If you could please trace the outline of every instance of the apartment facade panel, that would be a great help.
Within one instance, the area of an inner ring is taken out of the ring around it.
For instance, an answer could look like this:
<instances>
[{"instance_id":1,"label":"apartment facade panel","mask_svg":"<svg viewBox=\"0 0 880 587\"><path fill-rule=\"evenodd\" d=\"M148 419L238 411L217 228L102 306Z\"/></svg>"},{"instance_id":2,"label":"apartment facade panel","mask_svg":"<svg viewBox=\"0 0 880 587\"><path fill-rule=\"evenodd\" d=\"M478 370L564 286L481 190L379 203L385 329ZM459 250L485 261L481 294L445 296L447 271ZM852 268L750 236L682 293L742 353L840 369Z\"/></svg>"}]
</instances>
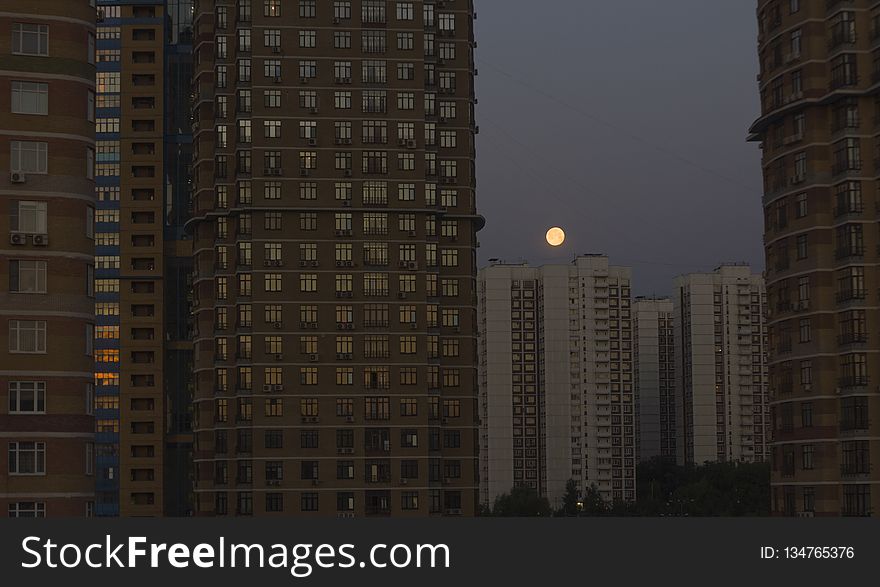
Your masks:
<instances>
[{"instance_id":1,"label":"apartment facade panel","mask_svg":"<svg viewBox=\"0 0 880 587\"><path fill-rule=\"evenodd\" d=\"M192 233L195 259L196 483L199 515L300 515L375 516L472 515L476 507L475 232L483 225L474 204L473 39L472 2L241 2L201 1L196 4L195 155Z\"/></svg>"},{"instance_id":2,"label":"apartment facade panel","mask_svg":"<svg viewBox=\"0 0 880 587\"><path fill-rule=\"evenodd\" d=\"M701 464L708 462L766 462L769 458L770 424L767 365L766 300L763 277L752 274L748 266L724 265L712 273L685 275L674 280L674 330L676 366L675 377L676 460L680 465Z\"/></svg>"},{"instance_id":3,"label":"apartment facade panel","mask_svg":"<svg viewBox=\"0 0 880 587\"><path fill-rule=\"evenodd\" d=\"M761 115L751 129L751 140L759 141L763 148L765 231L771 355L770 370L773 410L773 513L804 516L873 515L880 497L873 484L872 463L876 458L876 392L878 343L875 337L878 302L876 218L877 162L877 101L873 88L880 79L876 69L879 8L876 2L861 0L846 2L758 2Z\"/></svg>"},{"instance_id":4,"label":"apartment facade panel","mask_svg":"<svg viewBox=\"0 0 880 587\"><path fill-rule=\"evenodd\" d=\"M0 386L5 400L0 404L0 429L4 455L0 478L0 506L9 517L80 517L94 514L95 447L92 366L95 349L94 270L95 209L94 200L95 120L94 9L87 0L68 1L48 0L32 5L0 1L0 128L5 138L0 143L0 195L4 201L0 213L0 231L5 235L0 251L0 312L6 343L0 355Z\"/></svg>"},{"instance_id":5,"label":"apartment facade panel","mask_svg":"<svg viewBox=\"0 0 880 587\"><path fill-rule=\"evenodd\" d=\"M674 395L675 351L673 332L673 303L671 299L659 299L637 298L633 305L634 325L634 349L636 369L635 374L637 435L640 461L647 461L658 457L667 462L674 462L676 453L676 419Z\"/></svg>"},{"instance_id":6,"label":"apartment facade panel","mask_svg":"<svg viewBox=\"0 0 880 587\"><path fill-rule=\"evenodd\" d=\"M481 503L490 508L496 497L516 486L529 486L548 498L554 507L560 507L568 480L574 479L582 493L593 486L607 502L635 499L636 427L634 392L633 322L630 269L610 266L606 256L580 256L569 265L528 266L494 262L479 273L480 350Z\"/></svg>"},{"instance_id":7,"label":"apartment facade panel","mask_svg":"<svg viewBox=\"0 0 880 587\"><path fill-rule=\"evenodd\" d=\"M97 308L103 336L98 343L102 350L95 374L98 392L98 514L104 516L136 516L187 515L191 510L190 450L191 350L189 343L189 247L181 247L184 222L189 212L189 161L191 149L188 96L176 88L190 79L192 3L184 0L147 0L133 3L116 0L98 0L98 76L98 239Z\"/></svg>"}]
</instances>

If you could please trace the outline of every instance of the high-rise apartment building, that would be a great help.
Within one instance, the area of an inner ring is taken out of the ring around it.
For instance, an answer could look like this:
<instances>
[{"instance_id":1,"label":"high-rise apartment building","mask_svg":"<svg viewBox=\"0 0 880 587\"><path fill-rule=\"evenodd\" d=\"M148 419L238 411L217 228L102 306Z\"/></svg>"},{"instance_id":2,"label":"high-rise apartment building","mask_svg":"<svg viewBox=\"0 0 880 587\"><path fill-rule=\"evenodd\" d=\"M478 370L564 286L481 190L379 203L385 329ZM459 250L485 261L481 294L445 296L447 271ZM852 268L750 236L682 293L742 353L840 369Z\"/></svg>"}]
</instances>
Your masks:
<instances>
[{"instance_id":1,"label":"high-rise apartment building","mask_svg":"<svg viewBox=\"0 0 880 587\"><path fill-rule=\"evenodd\" d=\"M473 1L198 0L195 7L195 157L192 231L195 257L195 447L197 515L283 515L376 516L473 515L476 507L477 434L475 257L476 233L483 223L475 208Z\"/></svg>"},{"instance_id":2,"label":"high-rise apartment building","mask_svg":"<svg viewBox=\"0 0 880 587\"><path fill-rule=\"evenodd\" d=\"M191 509L191 325L189 301L190 245L183 232L190 196L191 133L188 90L191 73L191 2L184 0L97 0L97 127L96 188L98 203L95 230L97 327L95 362L97 438L97 514L103 516L139 516L186 515Z\"/></svg>"},{"instance_id":3,"label":"high-rise apartment building","mask_svg":"<svg viewBox=\"0 0 880 587\"><path fill-rule=\"evenodd\" d=\"M518 486L531 487L548 498L553 507L560 507L568 480L575 479L581 492L594 485L604 500L635 500L635 467L637 460L635 422L631 269L611 266L606 256L579 256L569 265L546 265L541 267L495 262L479 272L480 447L481 503L491 507L496 497Z\"/></svg>"},{"instance_id":4,"label":"high-rise apartment building","mask_svg":"<svg viewBox=\"0 0 880 587\"><path fill-rule=\"evenodd\" d=\"M677 462L682 465L710 462L763 462L769 459L770 415L767 368L766 297L763 278L744 265L724 265L712 273L684 275L674 282L675 398L676 438Z\"/></svg>"},{"instance_id":5,"label":"high-rise apartment building","mask_svg":"<svg viewBox=\"0 0 880 587\"><path fill-rule=\"evenodd\" d=\"M880 34L880 6L869 0L834 1L804 0L798 2L762 0L758 2L761 115L751 129L751 140L760 141L763 150L765 230L771 347L770 373L773 409L773 513L788 515L870 515L878 510L880 491L876 491L880 402L876 393L880 367L878 332L878 279L877 186L880 162L876 157L879 103L874 89L880 78L877 66L880 51L875 42Z\"/></svg>"},{"instance_id":6,"label":"high-rise apartment building","mask_svg":"<svg viewBox=\"0 0 880 587\"><path fill-rule=\"evenodd\" d=\"M671 299L637 298L633 305L636 413L638 454L640 462L660 458L666 462L676 462L676 425L674 391L675 387L675 347L673 333L673 303Z\"/></svg>"},{"instance_id":7,"label":"high-rise apartment building","mask_svg":"<svg viewBox=\"0 0 880 587\"><path fill-rule=\"evenodd\" d=\"M3 64L0 80L0 170L0 198L0 229L4 234L0 254L0 318L6 340L0 353L0 433L5 457L0 472L0 515L14 517L53 517L93 515L95 506L93 386L95 234L94 166L95 156L95 7L89 0L43 0L29 3L0 0L0 54Z\"/></svg>"}]
</instances>

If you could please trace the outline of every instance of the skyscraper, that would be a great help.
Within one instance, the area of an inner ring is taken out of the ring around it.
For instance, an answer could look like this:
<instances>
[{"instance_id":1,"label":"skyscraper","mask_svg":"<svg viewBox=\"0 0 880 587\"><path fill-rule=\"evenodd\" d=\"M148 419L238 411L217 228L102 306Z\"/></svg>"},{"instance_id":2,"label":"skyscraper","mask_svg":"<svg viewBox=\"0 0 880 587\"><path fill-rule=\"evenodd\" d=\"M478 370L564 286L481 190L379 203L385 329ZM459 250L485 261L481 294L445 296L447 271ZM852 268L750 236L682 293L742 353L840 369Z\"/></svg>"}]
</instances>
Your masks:
<instances>
[{"instance_id":1,"label":"skyscraper","mask_svg":"<svg viewBox=\"0 0 880 587\"><path fill-rule=\"evenodd\" d=\"M673 303L671 299L637 298L633 305L634 327L635 387L636 406L637 440L640 462L659 457L668 462L675 462L676 448L676 421L674 396L675 350L673 331Z\"/></svg>"},{"instance_id":2,"label":"skyscraper","mask_svg":"<svg viewBox=\"0 0 880 587\"><path fill-rule=\"evenodd\" d=\"M877 66L880 7L867 0L786 2L763 0L758 3L761 115L751 128L751 140L760 141L763 153L765 229L771 348L770 372L773 408L773 512L786 515L869 515L879 509L876 435L880 423L877 390L880 342L871 332L878 332L878 238L876 228L878 160L875 153L879 103L873 90L880 79Z\"/></svg>"},{"instance_id":3,"label":"skyscraper","mask_svg":"<svg viewBox=\"0 0 880 587\"><path fill-rule=\"evenodd\" d=\"M0 163L3 206L0 210L0 229L8 235L0 252L0 313L7 342L0 353L0 385L5 400L0 404L0 434L3 438L4 465L0 468L0 507L12 517L36 517L85 516L94 514L94 434L92 360L95 352L94 339L95 208L94 203L95 118L94 9L88 0L47 0L29 3L0 1L0 50L4 64L0 79L0 130Z\"/></svg>"},{"instance_id":4,"label":"skyscraper","mask_svg":"<svg viewBox=\"0 0 880 587\"><path fill-rule=\"evenodd\" d=\"M240 0L236 2L200 0L195 7L195 157L192 231L195 257L195 323L197 513L201 515L326 515L347 516L469 515L475 512L477 447L475 261L476 233L483 224L475 209L473 5L470 0L434 2Z\"/></svg>"},{"instance_id":5,"label":"skyscraper","mask_svg":"<svg viewBox=\"0 0 880 587\"><path fill-rule=\"evenodd\" d=\"M675 389L676 447L678 464L700 464L707 462L763 462L768 460L770 438L765 316L766 298L762 276L753 274L747 265L723 265L713 273L684 275L675 280L674 291Z\"/></svg>"},{"instance_id":6,"label":"skyscraper","mask_svg":"<svg viewBox=\"0 0 880 587\"><path fill-rule=\"evenodd\" d=\"M553 507L559 507L569 479L575 480L581 493L593 485L604 500L635 500L636 434L635 430L631 269L612 266L604 255L578 256L571 264L536 266L495 262L479 272L480 439L481 503L491 507L496 497L518 486L530 487L548 499Z\"/></svg>"},{"instance_id":7,"label":"skyscraper","mask_svg":"<svg viewBox=\"0 0 880 587\"><path fill-rule=\"evenodd\" d=\"M99 0L97 39L97 126L96 307L97 313L95 379L97 386L97 515L144 516L185 515L191 510L191 327L189 300L190 248L183 231L189 208L191 141L188 86L191 75L191 3L186 0L145 0L134 3L115 0Z\"/></svg>"}]
</instances>

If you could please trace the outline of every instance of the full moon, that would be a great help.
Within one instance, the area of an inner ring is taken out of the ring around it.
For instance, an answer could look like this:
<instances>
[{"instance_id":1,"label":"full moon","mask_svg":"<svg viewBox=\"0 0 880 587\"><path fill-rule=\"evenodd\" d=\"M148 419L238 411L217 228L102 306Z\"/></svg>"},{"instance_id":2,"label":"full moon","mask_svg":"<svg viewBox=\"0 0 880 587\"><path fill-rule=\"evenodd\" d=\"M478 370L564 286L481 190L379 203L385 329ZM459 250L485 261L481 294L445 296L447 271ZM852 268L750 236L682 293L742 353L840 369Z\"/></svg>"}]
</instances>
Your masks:
<instances>
[{"instance_id":1,"label":"full moon","mask_svg":"<svg viewBox=\"0 0 880 587\"><path fill-rule=\"evenodd\" d=\"M561 228L557 227L553 227L547 231L546 236L546 240L548 244L554 247L560 246L564 243L565 239L565 232Z\"/></svg>"}]
</instances>

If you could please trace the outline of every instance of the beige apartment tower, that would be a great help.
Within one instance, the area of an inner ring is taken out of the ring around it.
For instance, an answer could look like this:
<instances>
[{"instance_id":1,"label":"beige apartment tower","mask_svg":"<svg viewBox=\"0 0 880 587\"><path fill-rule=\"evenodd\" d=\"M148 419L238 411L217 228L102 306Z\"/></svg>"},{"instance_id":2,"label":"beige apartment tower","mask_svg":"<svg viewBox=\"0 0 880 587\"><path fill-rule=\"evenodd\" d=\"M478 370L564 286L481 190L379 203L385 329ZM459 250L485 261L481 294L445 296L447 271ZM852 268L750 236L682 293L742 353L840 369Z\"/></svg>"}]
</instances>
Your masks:
<instances>
[{"instance_id":1,"label":"beige apartment tower","mask_svg":"<svg viewBox=\"0 0 880 587\"><path fill-rule=\"evenodd\" d=\"M0 471L0 517L81 517L95 514L95 460L93 398L95 231L94 163L95 159L95 7L89 0L44 0L29 3L1 0L0 7L0 128L3 136L0 142L0 231L4 232L0 253L0 319L6 340L0 353L0 429L4 463Z\"/></svg>"},{"instance_id":2,"label":"beige apartment tower","mask_svg":"<svg viewBox=\"0 0 880 587\"><path fill-rule=\"evenodd\" d=\"M707 462L763 462L768 460L770 438L765 316L766 300L763 278L745 265L724 265L712 273L686 275L676 279L674 285L674 332L676 365L675 378L676 458L679 465L700 465Z\"/></svg>"},{"instance_id":3,"label":"beige apartment tower","mask_svg":"<svg viewBox=\"0 0 880 587\"><path fill-rule=\"evenodd\" d=\"M877 157L880 104L876 92L879 82L880 3L868 0L802 0L798 2L758 1L761 115L751 129L751 139L760 142L763 153L765 229L770 345L770 375L773 422L773 513L778 515L823 516L863 516L877 513L880 495L877 489L880 428L878 389L880 366L878 261L880 257L877 223L880 201L877 196L880 161Z\"/></svg>"},{"instance_id":4,"label":"beige apartment tower","mask_svg":"<svg viewBox=\"0 0 880 587\"><path fill-rule=\"evenodd\" d=\"M612 266L604 255L578 256L572 263L537 267L495 261L479 272L480 444L480 497L482 505L491 507L497 497L518 485L533 488L559 508L569 479L575 479L581 492L594 485L604 500L635 500L636 433L635 426L631 269Z\"/></svg>"},{"instance_id":5,"label":"beige apartment tower","mask_svg":"<svg viewBox=\"0 0 880 587\"><path fill-rule=\"evenodd\" d=\"M195 259L195 444L197 515L378 516L472 516L477 508L476 233L483 224L475 209L473 6L472 0L421 2L300 0L200 0L195 7L195 154L192 233Z\"/></svg>"}]
</instances>

